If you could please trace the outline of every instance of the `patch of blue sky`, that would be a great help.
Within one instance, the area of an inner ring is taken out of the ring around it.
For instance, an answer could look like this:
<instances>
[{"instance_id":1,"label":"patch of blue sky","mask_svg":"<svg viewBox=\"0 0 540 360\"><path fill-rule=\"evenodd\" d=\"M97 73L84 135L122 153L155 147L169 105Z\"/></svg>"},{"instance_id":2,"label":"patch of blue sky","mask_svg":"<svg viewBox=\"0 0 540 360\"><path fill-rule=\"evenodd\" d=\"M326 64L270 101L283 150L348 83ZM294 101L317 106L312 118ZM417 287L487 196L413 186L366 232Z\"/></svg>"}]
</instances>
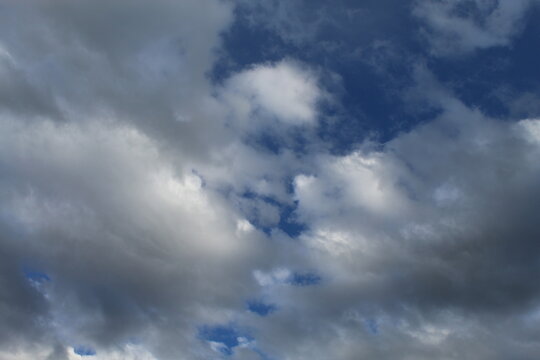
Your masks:
<instances>
[{"instance_id":1,"label":"patch of blue sky","mask_svg":"<svg viewBox=\"0 0 540 360\"><path fill-rule=\"evenodd\" d=\"M540 76L540 68L538 64L540 60L540 49L530 45L540 43L540 23L536 21L528 21L522 32L513 41L511 47L496 47L477 52L465 57L438 59L431 58L427 63L428 67L442 83L452 88L455 95L468 106L478 108L491 117L505 118L512 117L519 119L525 117L535 117L540 115L540 106L536 105L535 107L521 106L517 115L511 108L516 95L526 93L537 93L540 87L537 80ZM540 9L532 9L533 12L540 13ZM531 14L531 19L536 15Z\"/></svg>"},{"instance_id":2,"label":"patch of blue sky","mask_svg":"<svg viewBox=\"0 0 540 360\"><path fill-rule=\"evenodd\" d=\"M284 54L290 53L294 51L294 47L287 44L278 36L274 33L263 27L251 26L250 21L246 18L250 15L239 9L233 25L222 35L224 44L221 55L221 61L216 62L210 74L210 79L216 83L221 83L232 74L241 70L248 66L263 62L275 62L283 59ZM274 46L267 46L271 44Z\"/></svg>"},{"instance_id":3,"label":"patch of blue sky","mask_svg":"<svg viewBox=\"0 0 540 360\"><path fill-rule=\"evenodd\" d=\"M247 309L252 312L260 316L265 317L277 310L276 306L272 304L268 304L262 301L258 300L251 300L247 302Z\"/></svg>"},{"instance_id":4,"label":"patch of blue sky","mask_svg":"<svg viewBox=\"0 0 540 360\"><path fill-rule=\"evenodd\" d=\"M234 353L234 348L240 345L243 338L249 341L251 337L242 333L233 325L218 325L216 326L206 325L199 328L198 334L199 338L210 343L213 349L228 357Z\"/></svg>"},{"instance_id":5,"label":"patch of blue sky","mask_svg":"<svg viewBox=\"0 0 540 360\"><path fill-rule=\"evenodd\" d=\"M247 209L241 209L249 222L256 228L261 231L268 235L272 232L272 227L264 224L263 223L260 218L260 215L256 208L249 208ZM280 203L267 196L262 196L250 191L247 191L240 195L243 199L254 200L261 200L267 203L275 206L279 208Z\"/></svg>"},{"instance_id":6,"label":"patch of blue sky","mask_svg":"<svg viewBox=\"0 0 540 360\"><path fill-rule=\"evenodd\" d=\"M267 129L257 134L252 134L247 138L245 140L246 144L255 148L260 151L274 154L278 154L285 149L294 153L299 156L305 155L309 153L309 146L311 145L311 141L309 138L309 132L305 132L304 128L296 128L292 127L284 131Z\"/></svg>"},{"instance_id":7,"label":"patch of blue sky","mask_svg":"<svg viewBox=\"0 0 540 360\"><path fill-rule=\"evenodd\" d=\"M45 272L35 269L27 267L23 267L23 273L26 279L34 283L40 284L51 281L51 277Z\"/></svg>"},{"instance_id":8,"label":"patch of blue sky","mask_svg":"<svg viewBox=\"0 0 540 360\"><path fill-rule=\"evenodd\" d=\"M367 331L373 335L378 335L379 333L379 326L378 322L374 319L370 318L366 319L364 319L364 326Z\"/></svg>"},{"instance_id":9,"label":"patch of blue sky","mask_svg":"<svg viewBox=\"0 0 540 360\"><path fill-rule=\"evenodd\" d=\"M304 273L294 272L290 277L287 282L289 284L295 286L305 287L306 286L312 286L320 284L322 280L321 276L315 273L309 272Z\"/></svg>"},{"instance_id":10,"label":"patch of blue sky","mask_svg":"<svg viewBox=\"0 0 540 360\"><path fill-rule=\"evenodd\" d=\"M235 23L224 35L223 61L218 61L212 77L219 82L234 72L254 64L276 61L286 58L296 59L313 67L340 75L341 81L339 86L342 90L332 89L333 95L340 94L343 114L331 106L322 107L323 115L322 119L330 119L320 123L319 136L328 142L336 152L346 151L369 135L379 134L384 142L396 133L425 120L422 113L408 113L400 96L394 96L399 88L412 82L410 67L410 61L403 61L404 56L394 56L398 61L388 61L390 57L383 53L387 48L372 45L373 35L386 40L380 40L389 44L400 44L397 48L393 45L389 53L400 51L407 53L414 53L422 48L416 45L416 34L411 31L417 24L408 16L396 16L400 20L397 25L394 18L389 22L388 12L402 12L398 9L406 6L403 1L388 0L369 5L372 16L381 17L380 22L374 22L368 27L362 17L350 17L347 9L357 10L358 4L344 3L336 8L323 1L310 2L304 7L311 15L303 13L302 17L309 23L309 17L316 18L320 10L334 18L323 25L324 31L316 31L310 35L316 37L307 41L289 41L266 24L257 24L253 20L249 8L240 8L237 14ZM259 139L260 144L275 152L284 144L271 139ZM351 56L357 48L362 50L362 56ZM302 149L302 141L296 141L294 145ZM397 26L410 31L395 31ZM351 31L351 29L362 29L362 31ZM392 5L381 5L385 2ZM327 87L333 84L322 84Z\"/></svg>"},{"instance_id":11,"label":"patch of blue sky","mask_svg":"<svg viewBox=\"0 0 540 360\"><path fill-rule=\"evenodd\" d=\"M423 66L468 106L478 108L491 117L520 119L540 116L540 96L535 95L540 88L536 79L540 78L540 50L531 45L540 42L540 22L526 21L524 27L514 40L511 47L495 47L474 52L464 56L442 57L433 55L422 34L425 24L410 11L411 1L389 0L362 3L339 0L331 6L325 1L298 1L300 6L291 6L291 11L302 9L302 14L293 14L288 18L303 22L287 28L287 23L278 28L272 22L273 17L257 19L257 5L241 6L237 11L235 22L223 36L222 61L217 62L212 74L215 81L220 82L235 72L255 64L272 62L287 58L298 60L316 69L321 69L339 75L342 84L330 92L338 97L342 108L323 107L317 135L329 145L330 150L337 154L349 152L367 138L374 138L383 144L398 134L435 118L440 112L425 104L413 102L405 95L416 83L414 67ZM257 139L259 145L274 153L288 144L269 138ZM306 28L306 34L284 34L279 32ZM465 1L467 10L458 10L474 16L475 7ZM540 7L533 7L529 19L540 14ZM325 14L325 21L318 21L317 14ZM524 93L532 94L529 98L521 99ZM525 106L513 106L516 101ZM371 14L367 20L363 13Z\"/></svg>"},{"instance_id":12,"label":"patch of blue sky","mask_svg":"<svg viewBox=\"0 0 540 360\"><path fill-rule=\"evenodd\" d=\"M307 230L307 226L304 224L298 221L294 214L297 207L297 202L290 204L284 204L270 197L257 194L253 192L248 191L240 195L244 198L253 200L258 199L276 207L279 211L279 223L274 227L263 225L259 219L256 211L252 211L248 213L244 214L253 226L269 235L274 228L277 228L285 233L292 238L296 238L303 232ZM292 186L290 190L292 191Z\"/></svg>"},{"instance_id":13,"label":"patch of blue sky","mask_svg":"<svg viewBox=\"0 0 540 360\"><path fill-rule=\"evenodd\" d=\"M308 229L306 224L298 221L294 215L294 210L295 212L297 206L297 202L295 202L294 205L287 205L281 207L280 218L278 228L284 232L293 239L297 237Z\"/></svg>"},{"instance_id":14,"label":"patch of blue sky","mask_svg":"<svg viewBox=\"0 0 540 360\"><path fill-rule=\"evenodd\" d=\"M262 151L274 154L278 154L282 148L286 147L285 146L283 139L281 139L279 135L275 135L267 131L261 133L252 135L245 140L248 145Z\"/></svg>"},{"instance_id":15,"label":"patch of blue sky","mask_svg":"<svg viewBox=\"0 0 540 360\"><path fill-rule=\"evenodd\" d=\"M75 346L74 349L75 354L85 357L86 356L94 356L98 353L92 348L87 346Z\"/></svg>"}]
</instances>

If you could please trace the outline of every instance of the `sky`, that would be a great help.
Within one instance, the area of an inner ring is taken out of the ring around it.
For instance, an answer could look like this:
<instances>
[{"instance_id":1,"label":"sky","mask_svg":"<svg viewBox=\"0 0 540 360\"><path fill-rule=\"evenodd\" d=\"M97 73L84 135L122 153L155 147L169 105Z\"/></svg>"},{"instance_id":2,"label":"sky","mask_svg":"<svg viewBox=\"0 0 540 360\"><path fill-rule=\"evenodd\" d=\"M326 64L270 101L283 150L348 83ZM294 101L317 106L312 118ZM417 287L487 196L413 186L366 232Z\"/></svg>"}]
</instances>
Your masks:
<instances>
[{"instance_id":1,"label":"sky","mask_svg":"<svg viewBox=\"0 0 540 360\"><path fill-rule=\"evenodd\" d=\"M540 52L540 1L534 0L2 0L0 10L0 360L372 360L399 359L406 360L535 360L540 352Z\"/></svg>"}]
</instances>

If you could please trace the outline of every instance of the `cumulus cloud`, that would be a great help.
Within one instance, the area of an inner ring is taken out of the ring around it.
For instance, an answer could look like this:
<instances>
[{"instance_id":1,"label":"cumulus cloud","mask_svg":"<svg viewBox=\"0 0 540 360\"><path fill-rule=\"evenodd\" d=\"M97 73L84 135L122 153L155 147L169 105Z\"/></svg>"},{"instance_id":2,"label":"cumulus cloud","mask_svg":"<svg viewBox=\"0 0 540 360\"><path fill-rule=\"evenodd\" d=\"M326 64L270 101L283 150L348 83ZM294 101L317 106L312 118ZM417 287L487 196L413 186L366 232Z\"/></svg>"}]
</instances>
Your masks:
<instances>
[{"instance_id":1,"label":"cumulus cloud","mask_svg":"<svg viewBox=\"0 0 540 360\"><path fill-rule=\"evenodd\" d=\"M477 112L455 103L437 120L400 136L386 144L382 151L361 150L343 157L320 157L318 169L308 176L299 174L295 181L295 193L299 202L299 216L312 227L300 238L312 251L320 270L331 282L308 294L302 299L309 304L295 310L302 319L317 317L324 323L329 321L336 326L333 330L316 329L318 340L306 340L305 346L289 348L298 356L327 357L307 350L327 338L341 339L335 346L346 350L337 357L346 359L369 354L382 358L393 358L399 347L412 358L444 358L449 349L466 357L471 353L480 358L499 358L495 351L482 352L474 348L481 342L487 348L506 331L502 328L487 329L487 324L510 321L520 340L529 327L524 321L537 306L539 288L531 283L528 275L539 271L535 260L537 231L533 225L538 194L534 186L540 175L536 158L540 149L536 143L538 120L524 120L515 124L502 123L487 119ZM514 336L501 340L498 346L532 359L537 345L533 340L524 340L523 347L512 345ZM370 345L352 345L348 337L362 339L376 336L387 340L366 340ZM377 335L370 334L369 321L377 323ZM379 341L386 347L378 348Z\"/></svg>"},{"instance_id":2,"label":"cumulus cloud","mask_svg":"<svg viewBox=\"0 0 540 360\"><path fill-rule=\"evenodd\" d=\"M317 119L317 103L323 95L317 84L316 76L305 69L301 69L299 65L288 61L282 61L276 64L256 66L235 75L228 80L222 95L227 104L235 111L234 116L236 120L244 118L248 121L256 121L261 117L268 118L291 125L313 125ZM254 113L260 113L256 117Z\"/></svg>"},{"instance_id":3,"label":"cumulus cloud","mask_svg":"<svg viewBox=\"0 0 540 360\"><path fill-rule=\"evenodd\" d=\"M263 296L278 309L266 318L243 319L255 328L260 350L283 358L353 359L363 356L392 359L399 353L410 359L444 358L449 352L463 358L472 354L481 359L505 358L504 352L531 359L538 349L533 329L539 288L526 275L539 272L535 261L537 230L532 226L538 194L534 189L540 173L535 160L539 150L529 127L538 125L538 120L528 120L512 125L479 118L464 109L464 120L474 123L458 136L448 131L454 120L443 118L392 141L385 149L374 154L360 152L349 155L349 175L335 174L334 166L343 166L343 158L323 157L306 184L304 175L298 175L295 190L299 205L298 216L311 227L299 237L310 257L311 263L323 279L319 284L303 288L284 286L291 270L281 267L253 273L265 290ZM372 199L336 194L335 187L354 173L359 180L345 188L350 191L365 186L365 175L355 169L366 165L362 158L375 156L381 159L380 167L370 169L381 181L379 191L387 196L388 208L372 207ZM441 201L440 192L454 193Z\"/></svg>"},{"instance_id":4,"label":"cumulus cloud","mask_svg":"<svg viewBox=\"0 0 540 360\"><path fill-rule=\"evenodd\" d=\"M229 300L232 306L242 291L235 290L230 278L238 276L239 284L249 280L249 266L242 271L244 260L255 261L260 236L236 227L242 218L219 205L220 201L204 191L200 178L192 173L180 174L144 135L129 127L97 122L87 126L49 123L27 124L8 120L2 122L2 167L10 174L2 179L2 193L5 245L10 250L7 273L20 273L22 266L40 266L39 271L47 271L47 279L37 291L24 285L25 280L20 274L18 283L28 298L43 305L34 307L39 314L19 314L29 326L41 317L42 326L49 331L49 336L68 343L110 344L132 336L149 336L154 326L184 322L203 309L208 288L221 294L217 303L207 297L208 305L218 313ZM18 335L13 327L5 339L29 335L23 327ZM15 308L22 300L14 294L6 305ZM213 285L211 272L218 277Z\"/></svg>"},{"instance_id":5,"label":"cumulus cloud","mask_svg":"<svg viewBox=\"0 0 540 360\"><path fill-rule=\"evenodd\" d=\"M219 57L224 32L234 23L235 3L215 0L159 1L152 5L142 1L47 1L8 2L0 6L0 283L0 359L198 360L228 357L232 359L420 359L471 358L480 359L533 358L538 353L539 287L530 277L538 273L538 232L540 120L532 118L510 123L493 119L461 102L432 79L426 82L417 73L418 93L439 112L432 119L382 144L362 142L349 152L331 153L320 124L332 115L323 102L335 99L323 85L321 65L291 59L284 54L278 61L247 65L218 81L209 76ZM431 35L451 33L461 50L506 44L512 36L511 26L522 17L526 2L476 3L483 24L471 23L470 39L454 28L455 8L448 3L416 5L416 16L443 19Z\"/></svg>"}]
</instances>

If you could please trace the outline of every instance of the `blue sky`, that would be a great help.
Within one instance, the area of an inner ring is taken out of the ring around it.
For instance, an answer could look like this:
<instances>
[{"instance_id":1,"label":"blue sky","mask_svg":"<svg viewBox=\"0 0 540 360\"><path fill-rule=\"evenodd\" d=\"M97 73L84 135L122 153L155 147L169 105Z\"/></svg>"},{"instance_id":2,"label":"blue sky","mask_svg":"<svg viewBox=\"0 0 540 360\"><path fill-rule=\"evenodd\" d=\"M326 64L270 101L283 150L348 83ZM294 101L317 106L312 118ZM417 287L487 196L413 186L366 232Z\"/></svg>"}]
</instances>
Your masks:
<instances>
[{"instance_id":1,"label":"blue sky","mask_svg":"<svg viewBox=\"0 0 540 360\"><path fill-rule=\"evenodd\" d=\"M540 324L539 247L540 120L539 71L540 3L536 0L235 0L79 1L33 0L0 4L0 356L0 360L116 360L229 360L476 359L536 359L540 349L537 329Z\"/></svg>"}]
</instances>

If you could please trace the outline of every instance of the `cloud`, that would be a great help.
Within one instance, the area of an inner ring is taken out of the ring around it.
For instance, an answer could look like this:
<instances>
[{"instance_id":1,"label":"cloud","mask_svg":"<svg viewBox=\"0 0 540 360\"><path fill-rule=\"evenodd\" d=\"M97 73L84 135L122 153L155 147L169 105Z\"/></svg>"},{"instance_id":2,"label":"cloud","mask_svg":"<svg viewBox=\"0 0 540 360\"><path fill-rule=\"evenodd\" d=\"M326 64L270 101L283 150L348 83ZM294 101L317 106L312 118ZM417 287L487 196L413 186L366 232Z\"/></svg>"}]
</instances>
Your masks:
<instances>
[{"instance_id":1,"label":"cloud","mask_svg":"<svg viewBox=\"0 0 540 360\"><path fill-rule=\"evenodd\" d=\"M536 0L500 0L496 1L486 0L462 1L416 1L413 13L424 22L426 26L424 34L429 42L434 56L457 56L469 53L479 49L486 49L491 47L508 46L513 38L521 31L524 26L527 11Z\"/></svg>"},{"instance_id":2,"label":"cloud","mask_svg":"<svg viewBox=\"0 0 540 360\"><path fill-rule=\"evenodd\" d=\"M527 318L538 305L537 297L540 289L526 274L538 273L536 239L539 234L533 225L538 194L535 184L540 176L540 168L535 159L539 152L537 137L538 120L526 120L513 124L494 121L462 105L453 104L436 120L399 136L385 145L382 150L362 149L343 157L319 157L318 168L309 175L297 175L295 186L300 219L309 225L309 230L301 236L302 242L309 248L324 279L330 280L304 294L283 293L279 309L295 306L294 314L283 315L265 335L277 347L283 345L291 358L300 357L353 359L363 355L394 359L396 353L404 353L411 358L443 358L450 350L461 356L472 353L481 358L505 358L495 351L481 352L477 344L490 348L496 340L498 346L526 358L534 358L534 340L524 340L522 345L512 345L512 339L530 338L529 328L517 315ZM361 324L374 318L377 324L377 335L361 331ZM286 329L290 338L296 330L300 344L290 343L276 334ZM309 339L302 337L304 322L311 327ZM509 326L520 335L509 335L504 326ZM492 329L488 323L510 322Z\"/></svg>"},{"instance_id":3,"label":"cloud","mask_svg":"<svg viewBox=\"0 0 540 360\"><path fill-rule=\"evenodd\" d=\"M2 133L2 167L10 174L2 179L2 201L6 206L2 212L4 232L3 246L11 260L5 264L8 275L26 262L39 265L50 280L41 285L42 295L25 285L21 275L15 284L24 291L19 295L10 287L11 297L4 300L11 312L19 306L23 294L37 304L30 303L31 310L21 314L20 326L26 323L31 327L36 311L41 312L45 333L39 337L58 337L59 341L105 345L136 334L143 336L159 323L197 321L187 313L196 313L206 306L202 300L211 288L221 294L217 303L210 301L207 305L217 310L241 301L250 294L235 288L228 277L238 276L239 284L249 280L249 263L257 258L257 243L262 239L255 233L237 231L237 223L241 218L203 189L198 176L176 170L150 139L128 125L94 122L90 125L58 124L49 121L29 124L4 119L1 123ZM28 329L22 328L20 334L12 327L8 338L29 335ZM182 291L189 283L190 293Z\"/></svg>"},{"instance_id":4,"label":"cloud","mask_svg":"<svg viewBox=\"0 0 540 360\"><path fill-rule=\"evenodd\" d=\"M198 326L225 323L234 319L235 310L244 311L245 300L257 295L258 286L251 274L255 268L269 266L275 254L288 251L271 245L264 236L252 226L234 203L229 203L220 190L235 182L236 175L224 170L220 158L228 155L245 176L245 185L267 195L286 197L285 171L271 171L276 178L264 178L270 171L257 163L259 152L244 144L242 137L229 127L223 115L232 109L215 97L207 72L213 64L220 31L231 21L231 7L221 1L183 2L164 1L151 9L140 3L114 5L107 2L81 2L78 7L66 2L42 2L26 6L17 3L6 7L6 12L35 25L24 29L10 22L20 32L3 31L2 71L8 92L0 113L1 140L0 219L2 259L0 278L2 284L0 346L7 356L38 358L76 358L73 348L81 345L96 352L95 358L145 358L145 354L162 359L177 358L179 352L191 359L212 357L212 349L196 338ZM258 96L254 105L284 122L315 122L318 91L315 76L286 62L247 70L231 81L244 96ZM276 209L259 199L246 207L260 210L260 221L274 224L280 219ZM275 76L281 92L291 91L292 99L284 99L263 81ZM287 163L287 157L267 156L272 169ZM135 350L129 345L134 337L142 345ZM36 351L29 348L29 343L39 347Z\"/></svg>"},{"instance_id":5,"label":"cloud","mask_svg":"<svg viewBox=\"0 0 540 360\"><path fill-rule=\"evenodd\" d=\"M451 357L483 359L532 358L538 353L539 287L532 279L538 272L537 217L539 200L540 119L530 118L513 123L489 118L478 109L468 107L418 67L412 77L418 86L399 94L414 107L419 99L438 109L437 116L382 144L371 142L354 144L352 152L331 153L321 124L331 125L332 112L323 103L340 100L324 86L322 65L281 56L281 60L248 65L218 81L208 76L219 59L223 35L241 11L231 2L213 0L136 2L40 1L4 4L0 13L0 231L0 359L68 359L199 360L228 356L232 359L427 359ZM525 10L526 2L473 2L481 20L455 15L456 8L448 2L417 4L416 14L429 24L434 52L450 35L456 52L508 44Z\"/></svg>"},{"instance_id":6,"label":"cloud","mask_svg":"<svg viewBox=\"0 0 540 360\"><path fill-rule=\"evenodd\" d=\"M230 107L235 110L234 119L246 118L248 122L258 121L257 117L268 118L293 126L306 125L315 125L317 118L317 104L324 95L318 86L316 76L305 69L301 69L299 65L289 61L282 61L276 64L266 65L260 65L238 73L228 80L221 95Z\"/></svg>"},{"instance_id":7,"label":"cloud","mask_svg":"<svg viewBox=\"0 0 540 360\"><path fill-rule=\"evenodd\" d=\"M149 9L142 1L130 2L85 1L75 4L65 1L34 1L24 4L7 3L2 14L2 60L4 92L2 99L3 111L26 114L30 117L46 116L59 121L83 120L86 115L109 116L126 119L156 137L182 148L182 152L204 157L208 144L216 144L229 139L224 133L211 139L204 139L215 135L211 128L216 125L209 93L209 82L205 72L210 71L217 56L216 51L220 40L219 33L232 22L232 7L224 2L211 0L178 2L167 0L161 0ZM23 28L22 23L34 24Z\"/></svg>"}]
</instances>

